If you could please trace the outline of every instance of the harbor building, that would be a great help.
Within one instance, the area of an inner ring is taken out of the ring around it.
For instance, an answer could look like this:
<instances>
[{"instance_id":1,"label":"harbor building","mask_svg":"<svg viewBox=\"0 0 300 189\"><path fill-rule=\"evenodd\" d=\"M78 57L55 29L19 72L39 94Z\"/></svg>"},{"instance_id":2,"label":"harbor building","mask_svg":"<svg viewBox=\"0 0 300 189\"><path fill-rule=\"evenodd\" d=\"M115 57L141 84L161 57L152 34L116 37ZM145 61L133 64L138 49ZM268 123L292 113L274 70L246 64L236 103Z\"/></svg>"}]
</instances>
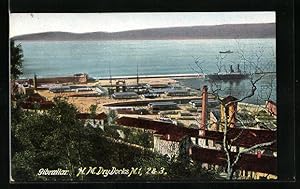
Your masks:
<instances>
[{"instance_id":1,"label":"harbor building","mask_svg":"<svg viewBox=\"0 0 300 189\"><path fill-rule=\"evenodd\" d=\"M240 152L246 149L262 143L270 143L270 145L256 148L250 151L241 154L240 158L234 169L234 178L239 179L277 179L277 144L276 142L277 134L276 130L256 129L244 127L244 128L237 127L237 107L236 98L230 96L223 98L223 104L228 104L228 106L221 105L219 111L209 111L207 107L208 99L207 87L203 87L202 92L202 101L200 121L197 128L190 128L179 126L170 122L157 121L149 119L128 117L121 117L115 122L120 126L131 127L149 131L153 134L153 150L161 154L171 157L175 157L182 153L186 153L191 158L192 162L200 163L203 168L217 171L221 173L226 172L227 161L223 142L225 133L220 127L219 123L228 119L229 126L226 135L226 144L230 144L229 154L234 158ZM160 108L166 108L163 106L175 106L175 104L156 104Z\"/></svg>"},{"instance_id":2,"label":"harbor building","mask_svg":"<svg viewBox=\"0 0 300 189\"><path fill-rule=\"evenodd\" d=\"M117 92L113 94L112 93L112 97L115 99L137 99L139 97L137 93L133 92Z\"/></svg>"},{"instance_id":3,"label":"harbor building","mask_svg":"<svg viewBox=\"0 0 300 189\"><path fill-rule=\"evenodd\" d=\"M76 118L81 119L79 120L84 120L84 126L91 126L95 128L99 127L100 128L104 130L104 124L108 123L107 122L107 116L103 111L102 113L93 115L89 113L80 113L76 114Z\"/></svg>"},{"instance_id":4,"label":"harbor building","mask_svg":"<svg viewBox=\"0 0 300 189\"><path fill-rule=\"evenodd\" d=\"M166 102L152 102L148 104L148 106L149 110L153 113L156 113L162 110L173 110L178 109L178 107L177 103L168 101Z\"/></svg>"},{"instance_id":5,"label":"harbor building","mask_svg":"<svg viewBox=\"0 0 300 189\"><path fill-rule=\"evenodd\" d=\"M164 93L168 96L188 96L190 95L190 91L189 91L185 89L180 89L173 88L169 89Z\"/></svg>"},{"instance_id":6,"label":"harbor building","mask_svg":"<svg viewBox=\"0 0 300 189\"><path fill-rule=\"evenodd\" d=\"M116 122L119 126L131 127L149 131L153 134L153 150L163 155L166 155L170 157L175 157L184 152L188 154L194 162L200 162L203 168L219 170L220 172L224 172L226 167L226 161L225 152L222 150L223 132L206 130L205 135L199 135L199 129L188 128L177 126L175 124L139 118L125 117L120 117ZM257 179L264 177L271 179L277 178L277 157L276 142L270 146L254 150L248 153L242 154L240 161L236 168L236 178ZM231 152L232 155L236 155L239 151L261 143L272 141L276 139L276 131L231 128L227 138L228 142L233 139L238 138L232 143Z\"/></svg>"},{"instance_id":7,"label":"harbor building","mask_svg":"<svg viewBox=\"0 0 300 189\"><path fill-rule=\"evenodd\" d=\"M53 102L46 99L47 98L43 96L38 93L32 93L27 96L24 101L20 103L21 108L26 109L33 110L31 109L38 110L46 110L51 108L55 105L54 104Z\"/></svg>"},{"instance_id":8,"label":"harbor building","mask_svg":"<svg viewBox=\"0 0 300 189\"><path fill-rule=\"evenodd\" d=\"M88 74L84 73L77 73L79 74L74 74L73 76L55 77L50 77L38 78L35 74L33 79L29 79L29 83L33 85L36 90L40 85L45 84L56 83L54 84L65 83L80 83L85 84L87 83L89 78L88 79Z\"/></svg>"}]
</instances>

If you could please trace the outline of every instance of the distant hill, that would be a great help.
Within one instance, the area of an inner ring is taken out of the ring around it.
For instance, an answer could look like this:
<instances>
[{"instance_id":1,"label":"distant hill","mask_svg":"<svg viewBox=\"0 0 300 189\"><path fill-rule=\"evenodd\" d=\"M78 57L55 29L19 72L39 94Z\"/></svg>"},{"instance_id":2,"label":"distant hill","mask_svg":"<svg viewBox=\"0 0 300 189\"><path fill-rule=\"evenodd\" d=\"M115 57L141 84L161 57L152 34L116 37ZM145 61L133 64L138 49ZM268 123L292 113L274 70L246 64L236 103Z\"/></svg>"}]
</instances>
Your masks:
<instances>
[{"instance_id":1,"label":"distant hill","mask_svg":"<svg viewBox=\"0 0 300 189\"><path fill-rule=\"evenodd\" d=\"M109 32L98 32L75 34L77 33L59 32L51 32L39 33L16 36L11 39L18 40L83 40L145 40L168 39L215 39L238 38L274 38L276 33L276 28L275 23L267 23L263 24L229 24L225 25L205 26L178 27L162 28L146 29L117 32L107 33Z\"/></svg>"}]
</instances>

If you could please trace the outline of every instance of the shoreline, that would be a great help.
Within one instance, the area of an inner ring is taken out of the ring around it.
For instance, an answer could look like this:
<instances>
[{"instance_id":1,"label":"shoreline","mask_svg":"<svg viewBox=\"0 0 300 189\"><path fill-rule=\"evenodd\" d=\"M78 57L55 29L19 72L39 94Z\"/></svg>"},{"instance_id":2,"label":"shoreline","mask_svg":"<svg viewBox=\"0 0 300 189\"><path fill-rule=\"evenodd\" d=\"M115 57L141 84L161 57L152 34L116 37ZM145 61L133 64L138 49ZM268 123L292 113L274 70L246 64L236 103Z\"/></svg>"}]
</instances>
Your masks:
<instances>
[{"instance_id":1,"label":"shoreline","mask_svg":"<svg viewBox=\"0 0 300 189\"><path fill-rule=\"evenodd\" d=\"M160 78L204 78L205 76L205 74L202 75L198 74L157 74L153 75L139 75L138 78L143 79ZM122 76L102 77L89 77L89 79L96 80L106 80L113 79L111 80L122 79L135 79L138 77L135 75L127 75L129 76L124 75L126 76ZM48 79L62 77L67 77L74 76L74 74L72 75L54 76L37 76L38 79L46 78ZM33 76L31 77L26 77L18 79L19 80L23 80L32 79L33 77Z\"/></svg>"},{"instance_id":2,"label":"shoreline","mask_svg":"<svg viewBox=\"0 0 300 189\"><path fill-rule=\"evenodd\" d=\"M150 78L148 79L155 78L191 78L200 77L202 78L206 75L192 74L159 74L157 75L139 75L138 78ZM135 75L132 75L128 76L120 76L104 77L96 77L93 79L99 80L120 79L135 79L138 77Z\"/></svg>"},{"instance_id":3,"label":"shoreline","mask_svg":"<svg viewBox=\"0 0 300 189\"><path fill-rule=\"evenodd\" d=\"M176 79L195 78L205 78L206 76L211 74L196 74L190 73L192 74L186 73L183 74L163 74L145 75L139 75L138 78L143 79L149 79L154 78L152 79L159 78L168 78L172 79L172 78ZM120 76L114 76L108 77L110 76L104 77L89 77L89 80L100 80L98 81L104 80L108 80L113 79L111 80L124 79L136 79L137 77L137 75L122 75ZM50 76L38 76L37 74L37 78L40 79L46 78L47 79L63 77L70 77L75 75L73 74L74 75L69 74L71 75ZM275 74L278 72L274 72L270 71L272 72L257 73L253 73L258 75L261 74ZM17 80L21 80L20 81L31 79L33 78L33 76L31 77L22 77Z\"/></svg>"}]
</instances>

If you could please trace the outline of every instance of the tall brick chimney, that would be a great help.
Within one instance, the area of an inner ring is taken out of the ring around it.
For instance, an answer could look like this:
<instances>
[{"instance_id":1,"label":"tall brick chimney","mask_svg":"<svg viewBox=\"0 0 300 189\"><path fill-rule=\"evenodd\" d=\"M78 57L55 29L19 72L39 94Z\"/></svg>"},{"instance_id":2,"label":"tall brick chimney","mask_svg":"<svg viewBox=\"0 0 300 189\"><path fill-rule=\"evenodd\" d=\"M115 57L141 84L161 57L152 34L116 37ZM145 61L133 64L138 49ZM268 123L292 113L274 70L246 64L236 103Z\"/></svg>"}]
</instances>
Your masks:
<instances>
[{"instance_id":1,"label":"tall brick chimney","mask_svg":"<svg viewBox=\"0 0 300 189\"><path fill-rule=\"evenodd\" d=\"M230 127L235 127L236 125L236 117L237 107L237 103L233 103L229 105L228 110L228 122Z\"/></svg>"},{"instance_id":2,"label":"tall brick chimney","mask_svg":"<svg viewBox=\"0 0 300 189\"><path fill-rule=\"evenodd\" d=\"M33 83L34 89L37 89L37 78L36 74L34 74Z\"/></svg>"},{"instance_id":3,"label":"tall brick chimney","mask_svg":"<svg viewBox=\"0 0 300 189\"><path fill-rule=\"evenodd\" d=\"M208 88L206 85L204 87L203 85L202 92L202 111L201 118L200 129L200 133L198 134L202 135L205 135L205 131L207 126L207 110L208 96L207 92Z\"/></svg>"}]
</instances>

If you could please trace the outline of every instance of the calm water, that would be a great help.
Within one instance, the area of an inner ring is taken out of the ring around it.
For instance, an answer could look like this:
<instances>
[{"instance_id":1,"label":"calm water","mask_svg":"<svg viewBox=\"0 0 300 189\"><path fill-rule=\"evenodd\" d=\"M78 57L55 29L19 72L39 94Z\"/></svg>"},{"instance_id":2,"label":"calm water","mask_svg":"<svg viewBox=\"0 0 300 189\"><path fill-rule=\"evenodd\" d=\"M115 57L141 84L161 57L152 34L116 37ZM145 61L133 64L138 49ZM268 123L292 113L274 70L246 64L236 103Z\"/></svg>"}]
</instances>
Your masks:
<instances>
[{"instance_id":1,"label":"calm water","mask_svg":"<svg viewBox=\"0 0 300 189\"><path fill-rule=\"evenodd\" d=\"M221 55L219 51L231 50L235 53L227 54L222 54L222 56L226 56L222 62L222 68L229 70L229 65L233 65L234 69L238 63L242 70L251 71L256 70L255 64L266 71L275 71L276 67L275 59L275 39L241 39L237 40L229 39L212 39L208 40L134 40L130 41L126 40L120 41L21 41L24 54L24 73L23 77L30 78L35 74L40 77L72 75L75 73L88 73L90 77L98 78L109 77L110 70L112 76L128 76L137 74L137 64L139 68L139 75L154 75L195 73L196 72L213 73L217 72L217 56ZM236 88L242 90L249 88L249 84L243 82L239 84L230 84L222 83L227 88ZM253 63L242 60L239 54L242 49L243 55ZM193 86L196 80L186 80L185 84ZM271 77L260 84L263 88ZM194 63L197 58L201 69Z\"/></svg>"},{"instance_id":2,"label":"calm water","mask_svg":"<svg viewBox=\"0 0 300 189\"><path fill-rule=\"evenodd\" d=\"M35 42L21 41L24 53L24 77L32 77L35 72L39 76L60 76L83 72L87 73L92 77L109 77L109 65L111 69L112 76L136 75L136 69L138 63L139 67L139 75L170 74L195 73L194 57L199 57L202 62L202 67L206 73L211 73L216 72L216 57L220 51L228 50L237 51L238 44L244 51L245 56L250 57L254 56L256 51L259 51L262 46L264 50L262 60L262 66L266 62L275 61L275 57L272 54L275 49L275 39L242 39L238 41L227 39L218 39L214 40L148 40L142 41L138 40L134 41L54 41L45 42L41 41ZM237 53L228 54L223 63L227 65L232 64L243 63L240 59Z\"/></svg>"},{"instance_id":3,"label":"calm water","mask_svg":"<svg viewBox=\"0 0 300 189\"><path fill-rule=\"evenodd\" d=\"M206 85L208 86L209 92L213 90L220 89L222 90L218 90L218 94L221 96L225 96L230 95L238 98L242 98L251 94L251 83L249 79L239 81L239 82L212 82L206 79L202 79L198 78L199 79L178 79L178 80L182 85L190 87L196 89L202 89L203 86ZM259 80L256 84L257 89L256 90L253 96L244 100L243 102L246 102L256 104L264 104L266 100L266 99L270 99L274 101L276 101L276 74L268 74L263 76L263 78ZM254 79L256 79L260 76L254 76Z\"/></svg>"}]
</instances>

